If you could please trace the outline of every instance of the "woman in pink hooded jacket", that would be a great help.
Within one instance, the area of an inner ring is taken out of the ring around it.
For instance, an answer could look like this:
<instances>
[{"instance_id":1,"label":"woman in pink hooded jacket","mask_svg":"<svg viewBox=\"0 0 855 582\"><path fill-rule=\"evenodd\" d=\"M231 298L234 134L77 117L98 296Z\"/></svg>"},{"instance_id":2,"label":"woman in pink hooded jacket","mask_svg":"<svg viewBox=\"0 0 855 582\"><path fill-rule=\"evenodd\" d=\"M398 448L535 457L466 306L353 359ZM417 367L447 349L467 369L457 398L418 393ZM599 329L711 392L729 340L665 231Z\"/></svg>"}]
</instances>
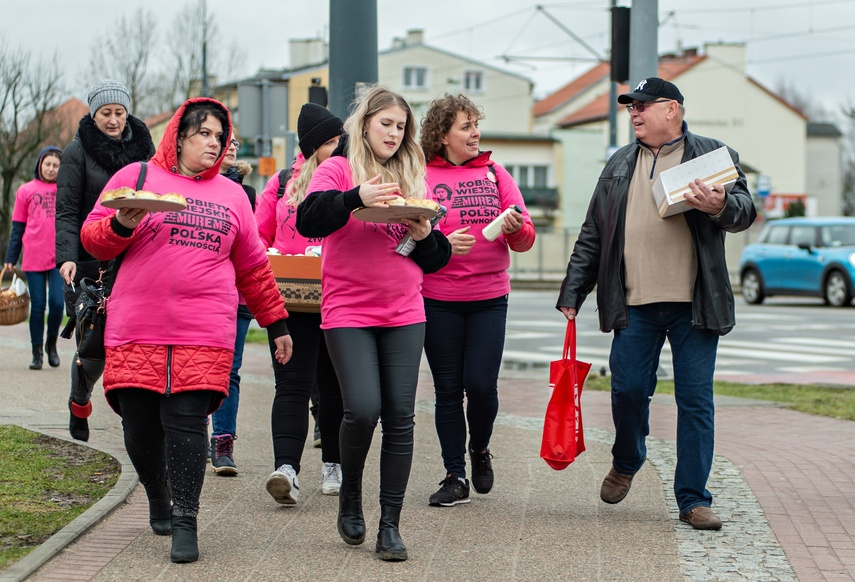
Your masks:
<instances>
[{"instance_id":1,"label":"woman in pink hooded jacket","mask_svg":"<svg viewBox=\"0 0 855 582\"><path fill-rule=\"evenodd\" d=\"M241 187L218 172L232 130L228 109L213 99L199 98L186 101L174 115L148 168L143 189L162 194L176 192L187 198L186 210L154 213L132 208L112 210L98 202L83 225L80 238L87 251L102 261L122 256L108 303L105 335L106 365L103 382L108 402L122 417L126 449L145 488L149 501L151 526L155 533L172 536L171 561L190 562L198 560L197 517L207 455L206 418L227 395L235 338L238 291L277 347L275 357L284 364L293 350L285 319L287 314L257 230L250 203ZM134 163L116 172L104 190L135 186L142 167Z\"/></svg>"},{"instance_id":2,"label":"woman in pink hooded jacket","mask_svg":"<svg viewBox=\"0 0 855 582\"><path fill-rule=\"evenodd\" d=\"M425 352L434 379L436 400L435 422L446 473L439 490L428 498L431 506L451 506L469 501L469 482L466 478L465 455L468 447L472 468L472 484L476 492L486 495L493 486L493 472L489 444L498 408L498 376L503 353L510 281L507 270L510 265L510 251L523 252L531 248L535 239L535 230L524 204L521 192L508 172L490 159L490 152L481 152L478 122L483 116L479 108L463 95L447 95L432 102L422 124L421 143L427 162L428 194L449 210L439 226L451 244L452 256L447 267L435 273L425 275L422 291L426 313ZM486 226L508 208L514 209L501 221L501 235L493 241L483 233ZM468 424L469 442L466 446Z\"/></svg>"}]
</instances>

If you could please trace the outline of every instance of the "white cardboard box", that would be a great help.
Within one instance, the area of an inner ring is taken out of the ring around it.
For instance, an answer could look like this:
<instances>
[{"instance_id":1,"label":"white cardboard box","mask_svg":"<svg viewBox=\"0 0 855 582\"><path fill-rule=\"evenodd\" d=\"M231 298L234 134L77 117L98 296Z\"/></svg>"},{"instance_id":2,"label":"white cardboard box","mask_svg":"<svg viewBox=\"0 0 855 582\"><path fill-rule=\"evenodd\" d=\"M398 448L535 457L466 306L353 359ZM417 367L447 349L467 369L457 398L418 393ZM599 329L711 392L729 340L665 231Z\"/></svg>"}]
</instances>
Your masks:
<instances>
[{"instance_id":1,"label":"white cardboard box","mask_svg":"<svg viewBox=\"0 0 855 582\"><path fill-rule=\"evenodd\" d=\"M710 186L715 185L722 185L728 193L738 178L738 174L726 146L683 163L673 168L660 173L653 187L653 195L659 211L660 217L664 218L691 210L685 201L685 194L690 192L688 184L698 178Z\"/></svg>"}]
</instances>

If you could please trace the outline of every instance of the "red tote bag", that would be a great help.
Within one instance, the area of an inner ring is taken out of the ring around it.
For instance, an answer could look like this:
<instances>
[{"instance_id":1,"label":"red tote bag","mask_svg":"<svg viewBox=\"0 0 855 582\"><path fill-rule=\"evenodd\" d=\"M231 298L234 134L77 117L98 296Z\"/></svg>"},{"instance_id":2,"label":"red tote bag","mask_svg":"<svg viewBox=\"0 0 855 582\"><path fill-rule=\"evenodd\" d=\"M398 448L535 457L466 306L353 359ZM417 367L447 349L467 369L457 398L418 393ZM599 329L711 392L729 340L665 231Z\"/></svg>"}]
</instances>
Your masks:
<instances>
[{"instance_id":1,"label":"red tote bag","mask_svg":"<svg viewBox=\"0 0 855 582\"><path fill-rule=\"evenodd\" d=\"M592 364L576 360L576 329L575 319L568 321L562 359L550 363L550 387L552 391L545 415L542 443L540 455L550 467L556 470L564 470L585 449L580 400L584 381L590 370Z\"/></svg>"}]
</instances>

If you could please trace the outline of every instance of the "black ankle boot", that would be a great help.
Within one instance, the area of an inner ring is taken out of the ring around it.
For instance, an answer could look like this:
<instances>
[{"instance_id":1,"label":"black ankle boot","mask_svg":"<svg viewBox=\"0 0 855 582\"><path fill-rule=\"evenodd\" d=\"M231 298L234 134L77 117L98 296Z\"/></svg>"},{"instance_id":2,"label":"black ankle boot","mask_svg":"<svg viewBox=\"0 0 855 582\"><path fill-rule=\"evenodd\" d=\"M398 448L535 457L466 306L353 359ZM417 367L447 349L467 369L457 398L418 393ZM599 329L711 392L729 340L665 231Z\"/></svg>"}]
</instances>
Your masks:
<instances>
[{"instance_id":1,"label":"black ankle boot","mask_svg":"<svg viewBox=\"0 0 855 582\"><path fill-rule=\"evenodd\" d=\"M72 438L86 442L89 438L88 416L91 414L92 406L90 401L83 405L78 404L70 398L69 403L70 414L69 429Z\"/></svg>"},{"instance_id":2,"label":"black ankle boot","mask_svg":"<svg viewBox=\"0 0 855 582\"><path fill-rule=\"evenodd\" d=\"M339 513L337 523L338 532L344 541L350 545L358 545L364 542L366 531L362 508L361 483L356 484L343 479L339 494Z\"/></svg>"},{"instance_id":3,"label":"black ankle boot","mask_svg":"<svg viewBox=\"0 0 855 582\"><path fill-rule=\"evenodd\" d=\"M170 535L172 531L171 502L170 496L168 490L166 490L155 498L149 498L150 525L154 533L158 535Z\"/></svg>"},{"instance_id":4,"label":"black ankle boot","mask_svg":"<svg viewBox=\"0 0 855 582\"><path fill-rule=\"evenodd\" d=\"M381 506L381 514L377 538L376 551L379 555L380 559L386 561L404 561L408 559L407 550L401 538L399 531L399 524L401 507L384 506Z\"/></svg>"},{"instance_id":5,"label":"black ankle boot","mask_svg":"<svg viewBox=\"0 0 855 582\"><path fill-rule=\"evenodd\" d=\"M57 350L57 336L48 336L45 344L45 348L48 358L48 362L51 367L60 367L60 359Z\"/></svg>"},{"instance_id":6,"label":"black ankle boot","mask_svg":"<svg viewBox=\"0 0 855 582\"><path fill-rule=\"evenodd\" d=\"M188 563L198 561L199 553L197 538L197 517L175 516L172 519L172 532L171 561L177 563Z\"/></svg>"},{"instance_id":7,"label":"black ankle boot","mask_svg":"<svg viewBox=\"0 0 855 582\"><path fill-rule=\"evenodd\" d=\"M43 366L43 349L41 345L33 344L32 351L33 359L29 366L29 369L34 370L41 370Z\"/></svg>"}]
</instances>

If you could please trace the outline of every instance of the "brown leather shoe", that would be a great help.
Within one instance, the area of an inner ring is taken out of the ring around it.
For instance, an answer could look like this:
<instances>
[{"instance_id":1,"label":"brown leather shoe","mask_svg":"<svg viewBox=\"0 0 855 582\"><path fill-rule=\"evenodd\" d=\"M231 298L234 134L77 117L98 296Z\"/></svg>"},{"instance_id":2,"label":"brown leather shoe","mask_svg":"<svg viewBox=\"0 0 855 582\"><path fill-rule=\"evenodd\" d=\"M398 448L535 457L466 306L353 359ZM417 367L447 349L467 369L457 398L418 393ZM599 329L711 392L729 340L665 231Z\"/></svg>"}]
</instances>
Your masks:
<instances>
[{"instance_id":1,"label":"brown leather shoe","mask_svg":"<svg viewBox=\"0 0 855 582\"><path fill-rule=\"evenodd\" d=\"M706 506L698 506L684 514L682 512L679 517L680 521L687 523L695 529L702 530L719 530L722 526L721 520L711 508Z\"/></svg>"},{"instance_id":2,"label":"brown leather shoe","mask_svg":"<svg viewBox=\"0 0 855 582\"><path fill-rule=\"evenodd\" d=\"M612 467L602 483L600 495L603 501L610 504L616 504L623 500L629 492L634 475L625 475L618 472Z\"/></svg>"}]
</instances>

